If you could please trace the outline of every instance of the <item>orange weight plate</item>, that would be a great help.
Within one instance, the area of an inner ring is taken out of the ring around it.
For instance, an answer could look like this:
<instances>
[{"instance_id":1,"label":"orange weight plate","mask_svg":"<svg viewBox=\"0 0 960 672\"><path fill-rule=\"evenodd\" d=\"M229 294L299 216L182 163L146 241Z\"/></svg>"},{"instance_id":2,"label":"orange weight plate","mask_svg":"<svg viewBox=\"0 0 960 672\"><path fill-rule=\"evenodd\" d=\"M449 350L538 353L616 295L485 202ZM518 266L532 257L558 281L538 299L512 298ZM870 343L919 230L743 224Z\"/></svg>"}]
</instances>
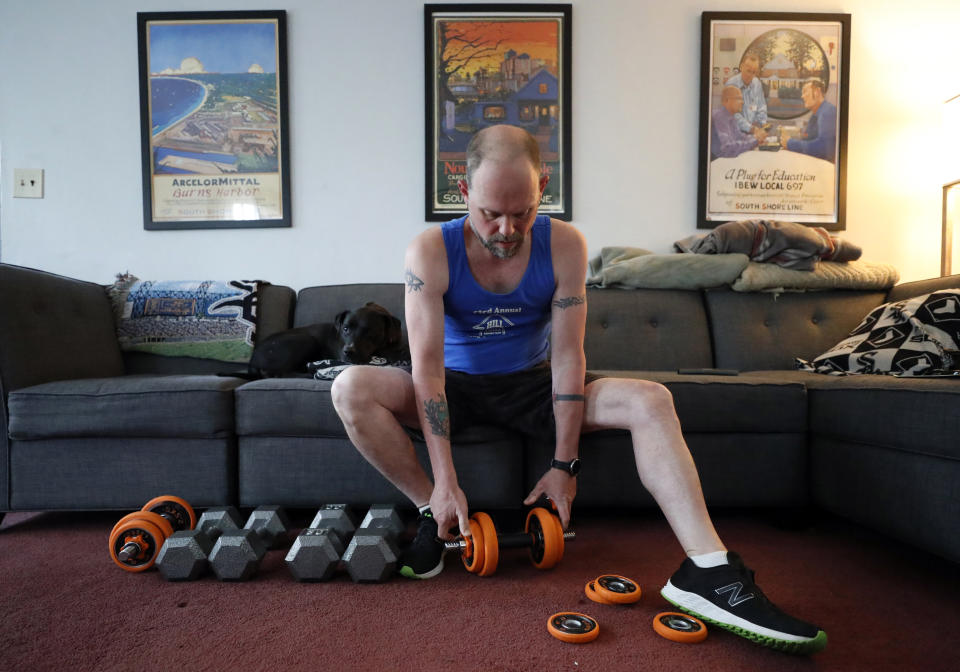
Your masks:
<instances>
[{"instance_id":1,"label":"orange weight plate","mask_svg":"<svg viewBox=\"0 0 960 672\"><path fill-rule=\"evenodd\" d=\"M585 593L588 598L597 603L610 605L615 603L613 603L605 599L597 593L594 581L590 581L585 586Z\"/></svg>"},{"instance_id":2,"label":"orange weight plate","mask_svg":"<svg viewBox=\"0 0 960 672\"><path fill-rule=\"evenodd\" d=\"M195 512L187 501L179 497L171 495L162 495L151 500L141 510L157 513L169 519L175 529L194 529L197 519Z\"/></svg>"},{"instance_id":3,"label":"orange weight plate","mask_svg":"<svg viewBox=\"0 0 960 672\"><path fill-rule=\"evenodd\" d=\"M539 569L549 569L555 566L562 558L564 547L564 541L562 527L557 518L545 509L537 506L528 513L525 526L525 532L543 539L542 557L538 558L538 553L531 547L531 562Z\"/></svg>"},{"instance_id":4,"label":"orange weight plate","mask_svg":"<svg viewBox=\"0 0 960 672\"><path fill-rule=\"evenodd\" d=\"M585 643L595 640L598 636L600 631L598 622L590 616L575 612L561 612L551 616L547 622L548 633L562 641L572 643Z\"/></svg>"},{"instance_id":5,"label":"orange weight plate","mask_svg":"<svg viewBox=\"0 0 960 672\"><path fill-rule=\"evenodd\" d=\"M171 536L174 531L171 523L158 514L142 510L136 511L126 515L117 522L111 532L111 535L123 524L133 520L141 520L149 522L156 526L163 534L165 538Z\"/></svg>"},{"instance_id":6,"label":"orange weight plate","mask_svg":"<svg viewBox=\"0 0 960 672\"><path fill-rule=\"evenodd\" d=\"M156 557L166 537L157 525L143 518L137 518L126 521L113 530L109 540L109 549L110 555L114 562L126 571L137 572L144 571L153 565ZM134 554L124 560L119 557L122 550L129 543L134 549Z\"/></svg>"},{"instance_id":7,"label":"orange weight plate","mask_svg":"<svg viewBox=\"0 0 960 672\"><path fill-rule=\"evenodd\" d=\"M487 514L483 512L478 512L471 517L471 521L475 523L482 531L483 563L478 572L479 576L490 576L495 572L498 565L499 555L499 547L497 533L492 518ZM479 539L474 542L475 546L481 545Z\"/></svg>"},{"instance_id":8,"label":"orange weight plate","mask_svg":"<svg viewBox=\"0 0 960 672\"><path fill-rule=\"evenodd\" d=\"M609 602L620 604L628 604L636 602L641 598L641 590L639 584L632 580L624 576L608 574L598 577L595 581L596 592Z\"/></svg>"},{"instance_id":9,"label":"orange weight plate","mask_svg":"<svg viewBox=\"0 0 960 672\"><path fill-rule=\"evenodd\" d=\"M466 546L462 552L461 559L466 569L472 573L479 573L483 566L484 556L483 533L479 524L471 524L471 530L472 534L463 538Z\"/></svg>"},{"instance_id":10,"label":"orange weight plate","mask_svg":"<svg viewBox=\"0 0 960 672\"><path fill-rule=\"evenodd\" d=\"M698 619L687 614L676 612L664 612L657 615L653 620L653 629L658 634L670 640L683 643L695 643L703 641L707 636L707 629L704 623Z\"/></svg>"}]
</instances>

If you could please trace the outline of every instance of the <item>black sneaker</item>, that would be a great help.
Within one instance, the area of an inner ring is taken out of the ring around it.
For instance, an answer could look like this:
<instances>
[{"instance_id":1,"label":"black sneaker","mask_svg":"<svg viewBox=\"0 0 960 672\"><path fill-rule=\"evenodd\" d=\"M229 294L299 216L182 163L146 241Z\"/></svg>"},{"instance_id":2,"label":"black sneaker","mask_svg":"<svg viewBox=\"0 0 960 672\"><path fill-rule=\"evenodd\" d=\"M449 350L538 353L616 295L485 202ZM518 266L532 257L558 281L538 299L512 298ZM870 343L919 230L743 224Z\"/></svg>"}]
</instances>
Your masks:
<instances>
[{"instance_id":1,"label":"black sneaker","mask_svg":"<svg viewBox=\"0 0 960 672\"><path fill-rule=\"evenodd\" d=\"M399 573L408 578L424 579L431 578L439 574L444 568L443 558L445 551L444 542L437 537L438 527L429 510L419 515L417 533L412 542L402 553L399 562Z\"/></svg>"},{"instance_id":2,"label":"black sneaker","mask_svg":"<svg viewBox=\"0 0 960 672\"><path fill-rule=\"evenodd\" d=\"M727 555L729 564L706 569L698 568L691 559L685 560L661 591L661 595L675 606L707 622L730 631L764 646L794 654L811 654L823 650L827 644L827 635L822 629L789 616L769 601L754 581L754 572L746 567L738 554L729 551Z\"/></svg>"}]
</instances>

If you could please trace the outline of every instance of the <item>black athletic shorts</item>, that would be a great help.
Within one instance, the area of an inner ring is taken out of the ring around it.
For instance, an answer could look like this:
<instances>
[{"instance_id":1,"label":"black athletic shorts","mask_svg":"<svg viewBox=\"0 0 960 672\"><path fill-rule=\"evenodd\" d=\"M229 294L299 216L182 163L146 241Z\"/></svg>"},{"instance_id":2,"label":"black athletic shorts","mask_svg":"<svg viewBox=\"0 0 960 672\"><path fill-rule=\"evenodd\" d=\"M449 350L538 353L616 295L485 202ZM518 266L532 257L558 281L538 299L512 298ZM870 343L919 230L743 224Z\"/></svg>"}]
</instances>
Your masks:
<instances>
[{"instance_id":1,"label":"black athletic shorts","mask_svg":"<svg viewBox=\"0 0 960 672\"><path fill-rule=\"evenodd\" d=\"M447 369L445 373L445 391L450 414L450 425L451 435L466 427L476 425L494 425L539 439L552 439L555 435L555 419L553 410L551 369L549 360L525 370L504 374L470 374ZM587 371L585 377L584 385L603 377Z\"/></svg>"}]
</instances>

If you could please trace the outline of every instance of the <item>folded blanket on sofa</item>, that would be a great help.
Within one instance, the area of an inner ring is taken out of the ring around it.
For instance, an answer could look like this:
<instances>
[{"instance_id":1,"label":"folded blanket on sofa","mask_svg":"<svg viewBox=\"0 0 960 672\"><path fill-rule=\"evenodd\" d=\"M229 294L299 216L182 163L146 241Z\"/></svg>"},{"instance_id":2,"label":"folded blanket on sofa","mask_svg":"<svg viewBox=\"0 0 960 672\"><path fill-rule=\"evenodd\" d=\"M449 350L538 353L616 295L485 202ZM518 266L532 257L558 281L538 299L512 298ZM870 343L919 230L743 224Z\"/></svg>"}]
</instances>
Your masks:
<instances>
[{"instance_id":1,"label":"folded blanket on sofa","mask_svg":"<svg viewBox=\"0 0 960 672\"><path fill-rule=\"evenodd\" d=\"M628 247L604 247L599 255L590 260L586 284L590 286L630 288L698 289L721 286L733 282L748 264L748 256L740 254L696 255L656 254L640 248Z\"/></svg>"},{"instance_id":2,"label":"folded blanket on sofa","mask_svg":"<svg viewBox=\"0 0 960 672\"><path fill-rule=\"evenodd\" d=\"M770 263L796 270L814 270L820 260L842 262L860 259L861 249L857 246L831 235L821 227L813 227L793 222L753 219L720 224L708 234L701 236L691 236L675 243L675 249L681 252L700 254L742 253L748 255L751 261Z\"/></svg>"},{"instance_id":3,"label":"folded blanket on sofa","mask_svg":"<svg viewBox=\"0 0 960 672\"><path fill-rule=\"evenodd\" d=\"M248 362L253 349L257 316L257 291L262 282L238 280L222 281L142 281L131 275L118 275L117 282L107 289L114 309L119 344L122 351L147 353L166 356L182 356L233 362Z\"/></svg>"},{"instance_id":4,"label":"folded blanket on sofa","mask_svg":"<svg viewBox=\"0 0 960 672\"><path fill-rule=\"evenodd\" d=\"M804 291L838 289L869 290L887 290L899 281L899 273L895 267L889 264L858 260L844 263L824 261L819 263L813 271L794 270L767 263L749 262L741 274L732 285L733 290L742 292L755 291L781 292L788 291Z\"/></svg>"}]
</instances>

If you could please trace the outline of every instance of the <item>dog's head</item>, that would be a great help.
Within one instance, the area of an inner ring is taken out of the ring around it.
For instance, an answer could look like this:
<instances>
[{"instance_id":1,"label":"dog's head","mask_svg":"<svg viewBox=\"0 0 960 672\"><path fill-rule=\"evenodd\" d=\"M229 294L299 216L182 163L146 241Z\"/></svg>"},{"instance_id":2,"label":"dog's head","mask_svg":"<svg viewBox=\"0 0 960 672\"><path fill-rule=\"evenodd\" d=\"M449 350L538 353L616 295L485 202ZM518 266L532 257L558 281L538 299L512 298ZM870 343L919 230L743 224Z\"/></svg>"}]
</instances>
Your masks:
<instances>
[{"instance_id":1,"label":"dog's head","mask_svg":"<svg viewBox=\"0 0 960 672\"><path fill-rule=\"evenodd\" d=\"M358 309L342 312L337 315L334 322L341 344L342 359L349 362L363 364L370 362L372 356L399 345L401 340L401 321L375 302L369 302L364 306Z\"/></svg>"}]
</instances>

